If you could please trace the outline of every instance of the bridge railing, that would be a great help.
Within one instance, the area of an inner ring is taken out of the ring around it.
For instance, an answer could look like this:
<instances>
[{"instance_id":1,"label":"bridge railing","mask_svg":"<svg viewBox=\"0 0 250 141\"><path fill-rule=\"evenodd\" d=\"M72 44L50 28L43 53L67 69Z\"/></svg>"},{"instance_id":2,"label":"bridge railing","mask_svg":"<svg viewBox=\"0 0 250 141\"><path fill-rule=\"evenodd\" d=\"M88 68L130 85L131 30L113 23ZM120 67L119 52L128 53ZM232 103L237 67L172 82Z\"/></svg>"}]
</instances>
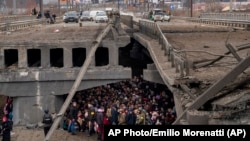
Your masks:
<instances>
[{"instance_id":1,"label":"bridge railing","mask_svg":"<svg viewBox=\"0 0 250 141\"><path fill-rule=\"evenodd\" d=\"M36 19L36 16L32 15L12 15L6 16L7 15L0 17L0 23L12 22L16 21L31 20Z\"/></svg>"},{"instance_id":2,"label":"bridge railing","mask_svg":"<svg viewBox=\"0 0 250 141\"><path fill-rule=\"evenodd\" d=\"M167 56L167 60L171 62L171 67L175 67L176 71L176 73L180 73L180 77L184 77L189 75L189 66L188 62L189 62L183 55L171 46L165 36L161 30L161 29L157 23L152 21L143 20L139 20L139 32L144 34L152 38L157 39L158 39L159 43L164 51L166 56Z\"/></svg>"},{"instance_id":3,"label":"bridge railing","mask_svg":"<svg viewBox=\"0 0 250 141\"><path fill-rule=\"evenodd\" d=\"M133 17L129 15L121 15L120 17L120 21L127 26L131 28L133 28Z\"/></svg>"},{"instance_id":4,"label":"bridge railing","mask_svg":"<svg viewBox=\"0 0 250 141\"><path fill-rule=\"evenodd\" d=\"M20 21L10 22L4 23L0 23L0 31L8 31L20 29L33 26L40 24L42 24L46 22L46 21L42 19L38 19L36 20L30 20Z\"/></svg>"},{"instance_id":5,"label":"bridge railing","mask_svg":"<svg viewBox=\"0 0 250 141\"><path fill-rule=\"evenodd\" d=\"M250 22L250 14L248 13L201 13L200 15L200 19L211 19L222 20L237 21L243 21Z\"/></svg>"},{"instance_id":6,"label":"bridge railing","mask_svg":"<svg viewBox=\"0 0 250 141\"><path fill-rule=\"evenodd\" d=\"M245 29L250 30L250 21L241 21L231 20L227 19L227 20L220 19L216 19L202 18L203 19L199 18L187 18L185 19L191 22L193 22L205 24L210 24L214 25L225 26L237 28L241 28Z\"/></svg>"}]
</instances>

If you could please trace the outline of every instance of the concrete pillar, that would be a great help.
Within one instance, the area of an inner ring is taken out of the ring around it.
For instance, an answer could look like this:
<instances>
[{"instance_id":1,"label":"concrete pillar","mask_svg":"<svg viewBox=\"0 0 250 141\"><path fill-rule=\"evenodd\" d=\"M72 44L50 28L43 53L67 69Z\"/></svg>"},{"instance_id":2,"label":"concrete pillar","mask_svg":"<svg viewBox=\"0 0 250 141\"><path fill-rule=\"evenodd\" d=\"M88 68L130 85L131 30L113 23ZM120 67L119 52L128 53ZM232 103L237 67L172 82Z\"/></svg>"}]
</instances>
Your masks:
<instances>
[{"instance_id":1,"label":"concrete pillar","mask_svg":"<svg viewBox=\"0 0 250 141\"><path fill-rule=\"evenodd\" d=\"M42 121L42 117L45 109L48 109L50 113L55 113L55 96L51 95L42 96L40 95L36 95L38 96L20 97L14 97L13 104L13 117L14 125L21 125L32 124L36 124Z\"/></svg>"},{"instance_id":2,"label":"concrete pillar","mask_svg":"<svg viewBox=\"0 0 250 141\"><path fill-rule=\"evenodd\" d=\"M47 68L50 67L50 51L48 47L45 47L41 48L41 65L43 68Z\"/></svg>"},{"instance_id":3,"label":"concrete pillar","mask_svg":"<svg viewBox=\"0 0 250 141\"><path fill-rule=\"evenodd\" d=\"M63 48L63 60L64 66L65 68L69 68L73 66L73 62L72 64L73 60L72 55L72 48Z\"/></svg>"},{"instance_id":4,"label":"concrete pillar","mask_svg":"<svg viewBox=\"0 0 250 141\"><path fill-rule=\"evenodd\" d=\"M18 67L21 68L26 68L27 66L27 49L24 47L22 47L18 49Z\"/></svg>"},{"instance_id":5,"label":"concrete pillar","mask_svg":"<svg viewBox=\"0 0 250 141\"><path fill-rule=\"evenodd\" d=\"M117 66L118 65L119 55L119 48L115 45L117 44L113 43L109 45L111 46L108 47L109 51L109 65L113 66Z\"/></svg>"},{"instance_id":6,"label":"concrete pillar","mask_svg":"<svg viewBox=\"0 0 250 141\"><path fill-rule=\"evenodd\" d=\"M90 66L95 66L96 62L95 64L95 57L94 55L91 61ZM90 47L88 48L86 48L86 53L87 55L86 56L90 53L91 49ZM85 59L85 61L86 61L86 60Z\"/></svg>"},{"instance_id":7,"label":"concrete pillar","mask_svg":"<svg viewBox=\"0 0 250 141\"><path fill-rule=\"evenodd\" d=\"M4 51L1 47L0 52L0 69L4 69L5 68L4 61Z\"/></svg>"}]
</instances>

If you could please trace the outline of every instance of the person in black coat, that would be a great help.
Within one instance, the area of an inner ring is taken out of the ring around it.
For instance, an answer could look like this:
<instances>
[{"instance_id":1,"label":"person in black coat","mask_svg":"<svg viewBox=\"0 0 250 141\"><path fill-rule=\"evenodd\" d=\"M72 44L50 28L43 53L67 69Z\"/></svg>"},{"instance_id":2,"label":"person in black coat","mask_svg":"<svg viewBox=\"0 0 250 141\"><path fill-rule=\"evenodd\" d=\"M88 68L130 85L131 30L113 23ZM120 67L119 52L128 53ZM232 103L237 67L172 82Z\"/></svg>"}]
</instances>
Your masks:
<instances>
[{"instance_id":1,"label":"person in black coat","mask_svg":"<svg viewBox=\"0 0 250 141\"><path fill-rule=\"evenodd\" d=\"M2 120L2 125L1 129L2 133L2 141L11 141L11 124L6 116L4 116Z\"/></svg>"},{"instance_id":2,"label":"person in black coat","mask_svg":"<svg viewBox=\"0 0 250 141\"><path fill-rule=\"evenodd\" d=\"M43 117L42 123L44 124L44 132L45 136L46 136L50 129L53 123L53 121L52 117L49 113L49 110L45 109L47 110L44 111L45 113Z\"/></svg>"}]
</instances>

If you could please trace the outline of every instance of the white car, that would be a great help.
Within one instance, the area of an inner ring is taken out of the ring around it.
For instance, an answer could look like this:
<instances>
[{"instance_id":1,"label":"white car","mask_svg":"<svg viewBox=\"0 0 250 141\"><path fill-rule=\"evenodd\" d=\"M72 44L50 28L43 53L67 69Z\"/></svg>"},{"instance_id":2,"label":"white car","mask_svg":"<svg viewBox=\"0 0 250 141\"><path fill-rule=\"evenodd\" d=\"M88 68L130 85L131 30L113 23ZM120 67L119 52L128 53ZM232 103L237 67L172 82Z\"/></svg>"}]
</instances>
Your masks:
<instances>
[{"instance_id":1,"label":"white car","mask_svg":"<svg viewBox=\"0 0 250 141\"><path fill-rule=\"evenodd\" d=\"M170 16L165 13L159 12L158 12L154 14L153 17L153 21L156 21L154 22L158 21L162 21L162 22L166 21L170 22Z\"/></svg>"},{"instance_id":2,"label":"white car","mask_svg":"<svg viewBox=\"0 0 250 141\"><path fill-rule=\"evenodd\" d=\"M108 22L108 17L106 13L107 12L102 11L104 12L97 12L95 18L94 19L96 23L103 22Z\"/></svg>"},{"instance_id":3,"label":"white car","mask_svg":"<svg viewBox=\"0 0 250 141\"><path fill-rule=\"evenodd\" d=\"M80 19L82 21L90 21L90 11L83 11L81 16Z\"/></svg>"},{"instance_id":4,"label":"white car","mask_svg":"<svg viewBox=\"0 0 250 141\"><path fill-rule=\"evenodd\" d=\"M94 21L95 19L96 14L99 12L105 12L103 11L97 10L94 10L90 11L89 15L89 19L90 21Z\"/></svg>"}]
</instances>

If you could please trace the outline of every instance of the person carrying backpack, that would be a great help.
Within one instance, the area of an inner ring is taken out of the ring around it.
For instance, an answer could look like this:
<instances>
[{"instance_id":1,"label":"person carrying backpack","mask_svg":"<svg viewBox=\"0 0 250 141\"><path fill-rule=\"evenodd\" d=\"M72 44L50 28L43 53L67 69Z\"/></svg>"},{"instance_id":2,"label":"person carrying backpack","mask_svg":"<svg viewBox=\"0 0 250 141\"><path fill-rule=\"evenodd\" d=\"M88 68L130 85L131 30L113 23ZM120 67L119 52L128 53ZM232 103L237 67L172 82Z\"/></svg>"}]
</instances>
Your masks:
<instances>
[{"instance_id":1,"label":"person carrying backpack","mask_svg":"<svg viewBox=\"0 0 250 141\"><path fill-rule=\"evenodd\" d=\"M42 123L44 124L44 132L45 136L46 136L52 125L53 121L52 117L49 113L49 110L45 110L44 112L46 113L44 114Z\"/></svg>"}]
</instances>

